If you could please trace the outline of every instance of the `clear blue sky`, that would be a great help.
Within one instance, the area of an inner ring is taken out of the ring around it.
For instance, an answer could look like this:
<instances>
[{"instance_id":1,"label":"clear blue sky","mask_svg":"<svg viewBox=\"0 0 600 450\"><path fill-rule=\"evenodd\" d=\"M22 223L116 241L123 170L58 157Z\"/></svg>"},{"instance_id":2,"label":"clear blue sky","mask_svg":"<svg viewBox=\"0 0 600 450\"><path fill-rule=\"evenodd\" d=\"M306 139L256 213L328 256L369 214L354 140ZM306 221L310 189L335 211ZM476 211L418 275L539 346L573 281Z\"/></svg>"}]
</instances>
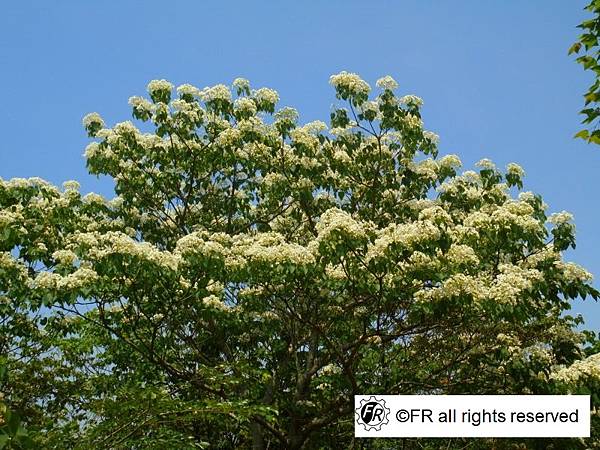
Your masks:
<instances>
[{"instance_id":1,"label":"clear blue sky","mask_svg":"<svg viewBox=\"0 0 600 450\"><path fill-rule=\"evenodd\" d=\"M94 191L112 197L112 183L87 175L82 154L88 141L81 127L82 115L97 110L110 125L129 118L128 96L144 94L148 80L164 77L177 84L188 82L200 87L221 82L230 83L237 75L249 78L255 87L266 86L279 90L283 104L297 107L303 120L327 120L334 97L327 78L341 69L356 72L372 83L381 75L390 74L400 83L400 92L417 94L425 99L425 126L441 136L441 153L458 153L467 169L484 156L503 166L510 161L520 163L527 172L526 189L541 193L552 211L568 210L576 216L578 247L567 258L583 265L600 279L600 207L600 146L590 146L571 138L578 128L582 94L591 80L566 52L579 33L575 26L586 17L583 0L489 1L354 1L350 0L310 1L114 1L94 2L67 0L56 2L15 0L3 2L0 20L0 134L0 174L1 178L39 176L58 184L70 178L81 182L83 191ZM590 328L600 330L600 306L589 300L575 305L575 311L584 314Z\"/></svg>"}]
</instances>

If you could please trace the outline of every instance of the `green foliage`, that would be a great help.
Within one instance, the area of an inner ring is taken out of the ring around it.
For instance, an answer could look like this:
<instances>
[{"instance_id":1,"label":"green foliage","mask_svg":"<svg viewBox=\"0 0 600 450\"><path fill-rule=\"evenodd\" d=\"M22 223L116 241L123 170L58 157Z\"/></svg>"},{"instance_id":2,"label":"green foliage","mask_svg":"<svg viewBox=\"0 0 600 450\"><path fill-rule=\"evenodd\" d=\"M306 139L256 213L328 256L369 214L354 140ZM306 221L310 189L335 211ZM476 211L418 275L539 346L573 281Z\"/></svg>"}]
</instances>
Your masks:
<instances>
[{"instance_id":1,"label":"green foliage","mask_svg":"<svg viewBox=\"0 0 600 450\"><path fill-rule=\"evenodd\" d=\"M574 137L584 139L589 143L600 144L600 130L597 129L597 121L600 114L600 109L599 105L600 97L600 51L598 48L598 41L600 34L600 1L593 0L585 9L595 15L593 18L585 21L577 26L585 32L579 37L578 41L571 46L567 53L580 55L575 59L584 69L593 72L594 76L594 82L588 89L584 96L586 106L580 111L585 117L582 123L589 126L589 127L578 132Z\"/></svg>"}]
</instances>

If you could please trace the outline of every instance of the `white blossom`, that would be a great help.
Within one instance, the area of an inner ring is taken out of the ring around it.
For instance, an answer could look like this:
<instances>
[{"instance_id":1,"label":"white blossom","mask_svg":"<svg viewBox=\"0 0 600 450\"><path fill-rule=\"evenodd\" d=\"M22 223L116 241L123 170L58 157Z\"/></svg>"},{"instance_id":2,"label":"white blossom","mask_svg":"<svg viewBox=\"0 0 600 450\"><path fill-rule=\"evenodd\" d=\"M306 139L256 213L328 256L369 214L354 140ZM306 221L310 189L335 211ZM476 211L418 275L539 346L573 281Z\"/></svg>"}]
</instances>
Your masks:
<instances>
[{"instance_id":1,"label":"white blossom","mask_svg":"<svg viewBox=\"0 0 600 450\"><path fill-rule=\"evenodd\" d=\"M73 252L69 250L56 250L52 255L52 256L58 263L66 265L71 265L76 261L77 257L77 255Z\"/></svg>"},{"instance_id":2,"label":"white blossom","mask_svg":"<svg viewBox=\"0 0 600 450\"><path fill-rule=\"evenodd\" d=\"M397 89L398 87L398 83L390 76L388 75L381 78L379 78L376 82L376 86L377 86L382 89L393 90Z\"/></svg>"},{"instance_id":3,"label":"white blossom","mask_svg":"<svg viewBox=\"0 0 600 450\"><path fill-rule=\"evenodd\" d=\"M210 294L212 295L207 296L202 299L202 302L206 307L223 311L227 311L229 309L228 306L223 303L220 298L215 295Z\"/></svg>"},{"instance_id":4,"label":"white blossom","mask_svg":"<svg viewBox=\"0 0 600 450\"><path fill-rule=\"evenodd\" d=\"M600 380L600 353L597 353L590 356L585 359L576 361L568 367L563 367L559 368L552 373L550 377L551 379L568 384L576 384L583 380L584 382L588 379Z\"/></svg>"},{"instance_id":5,"label":"white blossom","mask_svg":"<svg viewBox=\"0 0 600 450\"><path fill-rule=\"evenodd\" d=\"M250 84L248 80L244 78L237 78L233 81L232 85L236 88L242 91L248 91L250 88Z\"/></svg>"},{"instance_id":6,"label":"white blossom","mask_svg":"<svg viewBox=\"0 0 600 450\"><path fill-rule=\"evenodd\" d=\"M256 103L251 99L246 97L242 97L235 100L234 104L234 108L236 111L240 111L248 113L252 115L256 114L257 110Z\"/></svg>"},{"instance_id":7,"label":"white blossom","mask_svg":"<svg viewBox=\"0 0 600 450\"><path fill-rule=\"evenodd\" d=\"M490 160L486 158L484 158L477 162L475 166L480 167L485 170L494 170L496 167L494 163Z\"/></svg>"},{"instance_id":8,"label":"white blossom","mask_svg":"<svg viewBox=\"0 0 600 450\"><path fill-rule=\"evenodd\" d=\"M194 97L199 97L200 95L200 90L196 87L192 85L188 84L184 84L179 86L176 89L179 95L188 95Z\"/></svg>"},{"instance_id":9,"label":"white blossom","mask_svg":"<svg viewBox=\"0 0 600 450\"><path fill-rule=\"evenodd\" d=\"M228 87L222 84L219 84L212 87L207 87L202 90L199 95L204 102L220 101L229 102L231 101L231 92Z\"/></svg>"},{"instance_id":10,"label":"white blossom","mask_svg":"<svg viewBox=\"0 0 600 450\"><path fill-rule=\"evenodd\" d=\"M356 74L354 73L350 73L343 71L338 74L330 76L330 84L334 86L336 89L343 88L354 94L359 94L368 95L371 89L369 85Z\"/></svg>"},{"instance_id":11,"label":"white blossom","mask_svg":"<svg viewBox=\"0 0 600 450\"><path fill-rule=\"evenodd\" d=\"M173 88L173 84L167 81L167 80L162 79L160 80L151 80L147 86L147 90L151 95L156 92L171 92Z\"/></svg>"},{"instance_id":12,"label":"white blossom","mask_svg":"<svg viewBox=\"0 0 600 450\"><path fill-rule=\"evenodd\" d=\"M101 128L104 128L105 124L103 120L99 114L95 112L85 115L82 121L84 126L86 129L92 126L93 125L98 125L100 129Z\"/></svg>"},{"instance_id":13,"label":"white blossom","mask_svg":"<svg viewBox=\"0 0 600 450\"><path fill-rule=\"evenodd\" d=\"M275 115L275 119L279 121L289 121L293 123L295 123L299 117L298 112L295 108L288 107L284 107L276 112Z\"/></svg>"},{"instance_id":14,"label":"white blossom","mask_svg":"<svg viewBox=\"0 0 600 450\"><path fill-rule=\"evenodd\" d=\"M253 92L253 97L260 103L266 103L271 105L275 105L279 100L279 94L275 90L267 88L261 88Z\"/></svg>"},{"instance_id":15,"label":"white blossom","mask_svg":"<svg viewBox=\"0 0 600 450\"><path fill-rule=\"evenodd\" d=\"M560 225L568 223L572 221L574 216L570 213L565 211L560 211L562 212L552 214L548 219L548 222L555 225Z\"/></svg>"},{"instance_id":16,"label":"white blossom","mask_svg":"<svg viewBox=\"0 0 600 450\"><path fill-rule=\"evenodd\" d=\"M407 95L402 97L398 100L400 104L404 104L404 105L420 107L423 105L423 101L420 97L413 95Z\"/></svg>"},{"instance_id":17,"label":"white blossom","mask_svg":"<svg viewBox=\"0 0 600 450\"><path fill-rule=\"evenodd\" d=\"M80 185L77 181L71 180L67 181L66 180L63 184L63 188L67 191L79 191L80 187Z\"/></svg>"},{"instance_id":18,"label":"white blossom","mask_svg":"<svg viewBox=\"0 0 600 450\"><path fill-rule=\"evenodd\" d=\"M507 166L507 173L513 175L520 177L518 178L522 178L525 176L525 172L522 167L515 163L509 163Z\"/></svg>"}]
</instances>

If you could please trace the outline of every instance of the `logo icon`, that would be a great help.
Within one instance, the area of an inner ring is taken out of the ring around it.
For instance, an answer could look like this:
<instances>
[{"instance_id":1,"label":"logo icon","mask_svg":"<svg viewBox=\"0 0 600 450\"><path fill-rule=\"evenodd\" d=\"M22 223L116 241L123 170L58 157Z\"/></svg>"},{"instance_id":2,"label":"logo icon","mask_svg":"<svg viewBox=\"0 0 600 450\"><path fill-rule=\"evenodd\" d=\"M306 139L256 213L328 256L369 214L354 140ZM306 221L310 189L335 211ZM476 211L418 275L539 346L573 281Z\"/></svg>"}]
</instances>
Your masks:
<instances>
[{"instance_id":1,"label":"logo icon","mask_svg":"<svg viewBox=\"0 0 600 450\"><path fill-rule=\"evenodd\" d=\"M357 419L357 423L363 426L367 432L373 429L380 431L382 426L389 423L388 416L391 410L387 408L385 400L376 398L375 396L371 396L368 400L363 398L360 402L360 406L356 409Z\"/></svg>"}]
</instances>

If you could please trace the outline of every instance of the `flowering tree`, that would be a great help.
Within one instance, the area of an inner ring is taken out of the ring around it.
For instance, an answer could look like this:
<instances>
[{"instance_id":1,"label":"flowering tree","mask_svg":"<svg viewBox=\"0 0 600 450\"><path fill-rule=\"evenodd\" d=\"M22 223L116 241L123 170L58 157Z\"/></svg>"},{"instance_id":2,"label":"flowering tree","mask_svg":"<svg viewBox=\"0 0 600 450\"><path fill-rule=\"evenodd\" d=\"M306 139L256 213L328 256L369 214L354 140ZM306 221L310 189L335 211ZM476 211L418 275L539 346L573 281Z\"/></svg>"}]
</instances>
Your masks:
<instances>
[{"instance_id":1,"label":"flowering tree","mask_svg":"<svg viewBox=\"0 0 600 450\"><path fill-rule=\"evenodd\" d=\"M575 245L572 217L564 212L548 216L541 196L522 191L523 169L511 163L503 173L490 160L481 160L478 170L456 174L461 162L456 155L437 157L437 135L423 129L418 96L395 96L396 83L390 76L378 80L374 98L369 85L355 74L343 72L329 79L341 104L332 111L330 127L319 121L299 126L294 108L276 109L279 94L267 88L253 90L245 79L200 90L188 84L175 88L164 79L148 84L149 99L135 96L129 100L140 128L128 121L108 128L95 112L83 120L92 142L85 151L89 171L114 178L116 197L110 201L96 194L81 195L75 181L59 189L39 179L15 179L0 182L0 348L9 369L3 402L22 417L34 441L45 448L306 448L337 448L360 445L353 438L353 395L375 393L541 393L598 392L599 369L592 334L574 331L580 320L565 314L574 298L598 295L586 270L562 259L561 252Z\"/></svg>"}]
</instances>

